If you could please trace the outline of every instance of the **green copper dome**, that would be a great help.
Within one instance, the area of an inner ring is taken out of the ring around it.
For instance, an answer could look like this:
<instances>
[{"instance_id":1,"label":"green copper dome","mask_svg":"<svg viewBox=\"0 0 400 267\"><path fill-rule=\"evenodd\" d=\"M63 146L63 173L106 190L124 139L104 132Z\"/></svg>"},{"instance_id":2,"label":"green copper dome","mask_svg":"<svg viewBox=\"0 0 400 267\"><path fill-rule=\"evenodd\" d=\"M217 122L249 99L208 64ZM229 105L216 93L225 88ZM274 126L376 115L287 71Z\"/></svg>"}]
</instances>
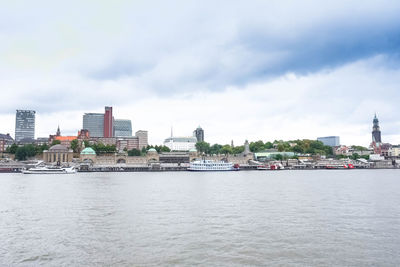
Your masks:
<instances>
[{"instance_id":1,"label":"green copper dome","mask_svg":"<svg viewBox=\"0 0 400 267\"><path fill-rule=\"evenodd\" d=\"M83 155L96 155L96 152L90 147L86 147L88 148L83 149L81 153Z\"/></svg>"},{"instance_id":2,"label":"green copper dome","mask_svg":"<svg viewBox=\"0 0 400 267\"><path fill-rule=\"evenodd\" d=\"M151 148L147 151L150 152L157 152L156 149L152 148Z\"/></svg>"},{"instance_id":3,"label":"green copper dome","mask_svg":"<svg viewBox=\"0 0 400 267\"><path fill-rule=\"evenodd\" d=\"M197 149L195 148L193 148L188 151L190 152L197 152Z\"/></svg>"}]
</instances>

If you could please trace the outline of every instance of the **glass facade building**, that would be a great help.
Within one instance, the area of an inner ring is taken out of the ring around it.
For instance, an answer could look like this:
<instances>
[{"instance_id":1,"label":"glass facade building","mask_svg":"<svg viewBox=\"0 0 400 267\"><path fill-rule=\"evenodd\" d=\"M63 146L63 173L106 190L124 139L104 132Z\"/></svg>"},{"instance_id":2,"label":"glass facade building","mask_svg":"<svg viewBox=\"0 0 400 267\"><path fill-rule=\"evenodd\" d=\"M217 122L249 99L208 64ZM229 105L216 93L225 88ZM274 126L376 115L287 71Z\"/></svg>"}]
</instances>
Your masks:
<instances>
[{"instance_id":1,"label":"glass facade building","mask_svg":"<svg viewBox=\"0 0 400 267\"><path fill-rule=\"evenodd\" d=\"M114 122L114 136L117 137L131 137L132 135L132 125L131 120L117 119Z\"/></svg>"},{"instance_id":2,"label":"glass facade building","mask_svg":"<svg viewBox=\"0 0 400 267\"><path fill-rule=\"evenodd\" d=\"M32 110L17 110L16 113L15 137L16 142L18 142L24 139L29 139L33 140L35 135L35 114L36 112Z\"/></svg>"},{"instance_id":3,"label":"glass facade building","mask_svg":"<svg viewBox=\"0 0 400 267\"><path fill-rule=\"evenodd\" d=\"M85 129L89 131L90 138L91 137L104 137L104 114L102 113L85 113L83 116L83 128L81 129Z\"/></svg>"},{"instance_id":4,"label":"glass facade building","mask_svg":"<svg viewBox=\"0 0 400 267\"><path fill-rule=\"evenodd\" d=\"M340 146L340 140L339 136L330 136L326 137L318 137L317 140L322 142L324 145L333 147L338 146Z\"/></svg>"}]
</instances>

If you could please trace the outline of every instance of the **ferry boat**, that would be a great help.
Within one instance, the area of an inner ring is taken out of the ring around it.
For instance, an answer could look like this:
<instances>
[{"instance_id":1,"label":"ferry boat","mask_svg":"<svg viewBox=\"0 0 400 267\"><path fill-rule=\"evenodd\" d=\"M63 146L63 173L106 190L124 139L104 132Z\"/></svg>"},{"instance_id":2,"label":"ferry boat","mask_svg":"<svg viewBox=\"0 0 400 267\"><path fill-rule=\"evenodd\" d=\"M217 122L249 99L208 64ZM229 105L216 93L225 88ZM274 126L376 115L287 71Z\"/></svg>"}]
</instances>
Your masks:
<instances>
[{"instance_id":1,"label":"ferry boat","mask_svg":"<svg viewBox=\"0 0 400 267\"><path fill-rule=\"evenodd\" d=\"M224 162L220 161L218 162L211 160L199 160L190 163L190 167L187 169L190 171L235 171L239 170L239 166L238 164L234 164L230 162Z\"/></svg>"},{"instance_id":2,"label":"ferry boat","mask_svg":"<svg viewBox=\"0 0 400 267\"><path fill-rule=\"evenodd\" d=\"M54 168L46 167L36 167L28 169L22 171L22 173L27 174L71 174L76 173L76 168L74 167L58 167Z\"/></svg>"}]
</instances>

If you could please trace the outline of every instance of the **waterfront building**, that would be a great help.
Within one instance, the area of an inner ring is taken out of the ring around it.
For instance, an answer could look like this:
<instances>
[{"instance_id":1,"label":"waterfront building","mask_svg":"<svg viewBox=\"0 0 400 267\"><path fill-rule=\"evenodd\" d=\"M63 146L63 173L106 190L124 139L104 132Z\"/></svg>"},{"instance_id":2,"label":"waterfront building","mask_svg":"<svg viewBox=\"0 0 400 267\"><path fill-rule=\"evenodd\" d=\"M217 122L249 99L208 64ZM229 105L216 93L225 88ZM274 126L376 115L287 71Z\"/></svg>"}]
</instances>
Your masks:
<instances>
[{"instance_id":1,"label":"waterfront building","mask_svg":"<svg viewBox=\"0 0 400 267\"><path fill-rule=\"evenodd\" d=\"M83 129L88 130L91 137L104 137L104 114L100 113L85 113L83 116Z\"/></svg>"},{"instance_id":2,"label":"waterfront building","mask_svg":"<svg viewBox=\"0 0 400 267\"><path fill-rule=\"evenodd\" d=\"M193 132L193 136L196 137L198 143L199 142L204 142L204 131L199 125L196 130Z\"/></svg>"},{"instance_id":3,"label":"waterfront building","mask_svg":"<svg viewBox=\"0 0 400 267\"><path fill-rule=\"evenodd\" d=\"M51 147L47 150L43 151L43 160L48 163L52 163L54 162L61 163L65 163L72 162L73 156L73 150L69 149L63 145L59 144L58 144Z\"/></svg>"},{"instance_id":4,"label":"waterfront building","mask_svg":"<svg viewBox=\"0 0 400 267\"><path fill-rule=\"evenodd\" d=\"M165 138L164 145L166 146L172 151L188 151L194 148L197 142L197 138L195 137L172 137L172 136L166 139Z\"/></svg>"},{"instance_id":5,"label":"waterfront building","mask_svg":"<svg viewBox=\"0 0 400 267\"><path fill-rule=\"evenodd\" d=\"M391 147L390 152L390 156L393 157L399 157L400 155L400 145L395 145Z\"/></svg>"},{"instance_id":6,"label":"waterfront building","mask_svg":"<svg viewBox=\"0 0 400 267\"><path fill-rule=\"evenodd\" d=\"M295 153L293 152L280 152L276 149L267 149L267 150L259 152L254 153L254 158L257 160L261 160L272 159L278 155L279 155L285 158L289 158L295 156Z\"/></svg>"},{"instance_id":7,"label":"waterfront building","mask_svg":"<svg viewBox=\"0 0 400 267\"><path fill-rule=\"evenodd\" d=\"M117 137L132 137L132 125L131 120L121 119L116 119L114 122L114 136Z\"/></svg>"},{"instance_id":8,"label":"waterfront building","mask_svg":"<svg viewBox=\"0 0 400 267\"><path fill-rule=\"evenodd\" d=\"M35 130L35 113L37 113L33 110L16 110L16 114L15 135L15 141L18 142L22 141L23 139L30 140L34 140Z\"/></svg>"},{"instance_id":9,"label":"waterfront building","mask_svg":"<svg viewBox=\"0 0 400 267\"><path fill-rule=\"evenodd\" d=\"M0 134L0 152L5 152L7 148L13 144L14 143L14 139L8 133L6 134Z\"/></svg>"},{"instance_id":10,"label":"waterfront building","mask_svg":"<svg viewBox=\"0 0 400 267\"><path fill-rule=\"evenodd\" d=\"M105 109L104 117L104 121L103 126L104 124L104 130L103 137L108 138L109 138L113 137L114 127L114 119L112 113L112 107L110 107L106 106Z\"/></svg>"},{"instance_id":11,"label":"waterfront building","mask_svg":"<svg viewBox=\"0 0 400 267\"><path fill-rule=\"evenodd\" d=\"M85 148L81 151L80 156L81 161L85 162L94 163L96 160L96 152L90 147L86 147L88 148Z\"/></svg>"},{"instance_id":12,"label":"waterfront building","mask_svg":"<svg viewBox=\"0 0 400 267\"><path fill-rule=\"evenodd\" d=\"M338 136L328 136L326 137L319 137L318 136L317 141L321 141L324 145L332 147L335 147L340 146L340 137Z\"/></svg>"}]
</instances>

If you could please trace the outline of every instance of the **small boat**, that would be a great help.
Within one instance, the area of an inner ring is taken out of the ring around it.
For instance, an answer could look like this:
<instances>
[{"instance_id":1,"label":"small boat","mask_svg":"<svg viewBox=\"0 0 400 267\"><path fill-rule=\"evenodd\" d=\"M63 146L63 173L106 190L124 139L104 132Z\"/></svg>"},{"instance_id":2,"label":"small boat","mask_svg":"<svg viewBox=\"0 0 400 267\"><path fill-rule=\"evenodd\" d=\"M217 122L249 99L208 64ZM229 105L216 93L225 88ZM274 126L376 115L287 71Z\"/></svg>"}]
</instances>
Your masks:
<instances>
[{"instance_id":1,"label":"small boat","mask_svg":"<svg viewBox=\"0 0 400 267\"><path fill-rule=\"evenodd\" d=\"M76 168L74 167L35 167L33 168L27 169L22 171L22 173L27 174L71 174L76 173Z\"/></svg>"},{"instance_id":2,"label":"small boat","mask_svg":"<svg viewBox=\"0 0 400 267\"><path fill-rule=\"evenodd\" d=\"M284 166L283 165L279 163L280 164L262 165L257 166L257 170L283 170L284 168Z\"/></svg>"},{"instance_id":3,"label":"small boat","mask_svg":"<svg viewBox=\"0 0 400 267\"><path fill-rule=\"evenodd\" d=\"M236 171L240 169L238 164L234 164L230 162L226 162L220 161L217 162L212 160L199 160L190 163L190 167L187 169L190 171Z\"/></svg>"}]
</instances>

